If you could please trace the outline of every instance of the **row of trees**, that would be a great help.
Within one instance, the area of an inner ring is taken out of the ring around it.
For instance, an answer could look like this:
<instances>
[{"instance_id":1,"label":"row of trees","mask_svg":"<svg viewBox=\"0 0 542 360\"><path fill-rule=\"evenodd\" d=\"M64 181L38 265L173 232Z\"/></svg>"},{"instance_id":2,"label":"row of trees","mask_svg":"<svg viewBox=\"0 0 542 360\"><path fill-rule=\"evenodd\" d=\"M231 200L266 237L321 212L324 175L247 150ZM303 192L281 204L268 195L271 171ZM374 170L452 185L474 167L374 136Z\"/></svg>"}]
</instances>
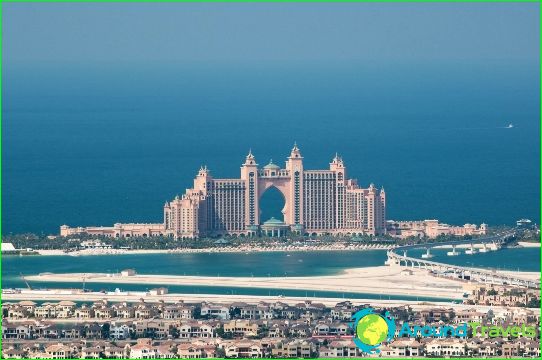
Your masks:
<instances>
[{"instance_id":1,"label":"row of trees","mask_svg":"<svg viewBox=\"0 0 542 360\"><path fill-rule=\"evenodd\" d=\"M222 247L226 246L233 247L244 245L262 246L277 242L287 245L303 243L308 241L312 242L316 241L324 245L339 242L365 244L385 244L408 245L447 241L459 238L451 235L442 235L434 239L415 237L403 239L394 238L388 235L379 236L361 235L334 236L330 235L315 236L291 234L281 238L260 236L255 237L233 236L228 235L194 239L176 239L167 236L145 237L129 237L113 238L102 236L91 236L83 234L77 235L77 238L69 238L55 237L26 233L27 234L5 235L2 241L12 243L17 249L53 249L70 251L80 249L81 243L86 240L99 240L103 243L110 245L115 249L127 248L132 249L152 249L163 250L183 248L189 248L196 249L201 248ZM470 239L470 235L463 238Z\"/></svg>"}]
</instances>

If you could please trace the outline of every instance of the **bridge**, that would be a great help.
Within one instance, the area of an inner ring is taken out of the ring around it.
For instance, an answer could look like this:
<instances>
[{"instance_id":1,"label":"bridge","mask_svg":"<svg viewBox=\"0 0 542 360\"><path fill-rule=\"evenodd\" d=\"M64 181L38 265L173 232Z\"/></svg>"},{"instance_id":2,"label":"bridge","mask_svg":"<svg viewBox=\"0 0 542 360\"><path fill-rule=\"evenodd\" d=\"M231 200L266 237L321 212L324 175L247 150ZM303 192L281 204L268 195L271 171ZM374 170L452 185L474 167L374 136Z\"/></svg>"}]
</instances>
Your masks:
<instances>
[{"instance_id":1,"label":"bridge","mask_svg":"<svg viewBox=\"0 0 542 360\"><path fill-rule=\"evenodd\" d=\"M489 270L448 264L416 258L408 256L408 250L423 248L427 249L426 257L430 257L430 248L446 245L452 245L455 253L455 246L460 245L471 244L471 250L473 244L491 244L498 249L507 241L515 235L515 230L501 234L465 240L454 240L450 241L411 245L397 247L388 251L386 264L393 266L403 266L430 270L434 273L465 280L476 280L480 282L505 285L513 285L531 288L540 288L539 282L508 274L499 273L494 270Z\"/></svg>"}]
</instances>

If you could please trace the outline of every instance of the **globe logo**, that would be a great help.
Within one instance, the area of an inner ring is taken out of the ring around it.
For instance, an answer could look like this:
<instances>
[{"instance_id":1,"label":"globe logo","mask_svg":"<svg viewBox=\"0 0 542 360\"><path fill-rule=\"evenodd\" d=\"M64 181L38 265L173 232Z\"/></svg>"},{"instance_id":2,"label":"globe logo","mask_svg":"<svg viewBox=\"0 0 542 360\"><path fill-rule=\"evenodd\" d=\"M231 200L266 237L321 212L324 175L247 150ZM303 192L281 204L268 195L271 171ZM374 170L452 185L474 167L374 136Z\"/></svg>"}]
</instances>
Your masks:
<instances>
[{"instance_id":1,"label":"globe logo","mask_svg":"<svg viewBox=\"0 0 542 360\"><path fill-rule=\"evenodd\" d=\"M349 325L354 331L354 342L361 350L367 353L377 353L381 351L377 348L384 342L388 342L393 339L395 332L395 323L387 311L384 316L373 312L373 308L367 308L357 312L352 316L354 322Z\"/></svg>"}]
</instances>

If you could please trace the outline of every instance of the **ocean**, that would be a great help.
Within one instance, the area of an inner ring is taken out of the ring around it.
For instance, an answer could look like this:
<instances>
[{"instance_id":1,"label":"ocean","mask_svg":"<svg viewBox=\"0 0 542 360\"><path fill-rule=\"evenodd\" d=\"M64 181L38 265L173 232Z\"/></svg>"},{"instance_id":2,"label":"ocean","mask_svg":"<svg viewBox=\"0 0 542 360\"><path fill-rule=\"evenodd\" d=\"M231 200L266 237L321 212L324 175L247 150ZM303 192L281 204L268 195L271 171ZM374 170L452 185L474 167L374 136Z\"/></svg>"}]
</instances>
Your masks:
<instances>
[{"instance_id":1,"label":"ocean","mask_svg":"<svg viewBox=\"0 0 542 360\"><path fill-rule=\"evenodd\" d=\"M3 68L2 147L2 234L29 232L55 234L59 226L110 225L116 222L161 222L163 203L186 191L201 165L207 165L215 177L239 177L239 168L250 148L262 167L271 159L282 166L296 140L308 169L326 169L336 151L343 157L350 177L357 178L362 186L373 184L386 187L388 219L405 220L433 218L452 224L476 223L511 224L523 217L539 222L540 177L540 101L538 64L435 62L431 64L407 63L399 64L335 63L297 64L276 62L261 64L166 63L162 64L8 64ZM282 206L280 196L270 196L261 209L269 216L277 216Z\"/></svg>"}]
</instances>

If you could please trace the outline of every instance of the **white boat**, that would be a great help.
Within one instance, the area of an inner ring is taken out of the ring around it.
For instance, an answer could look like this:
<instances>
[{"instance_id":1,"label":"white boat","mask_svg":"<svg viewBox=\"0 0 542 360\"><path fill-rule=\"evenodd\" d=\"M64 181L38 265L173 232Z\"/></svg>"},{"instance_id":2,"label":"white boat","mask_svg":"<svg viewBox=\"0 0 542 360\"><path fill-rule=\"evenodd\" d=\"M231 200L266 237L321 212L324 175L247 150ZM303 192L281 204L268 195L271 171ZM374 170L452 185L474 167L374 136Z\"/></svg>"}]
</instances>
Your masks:
<instances>
[{"instance_id":1,"label":"white boat","mask_svg":"<svg viewBox=\"0 0 542 360\"><path fill-rule=\"evenodd\" d=\"M518 227L523 226L530 226L532 222L531 220L527 219L521 219L516 222L516 224Z\"/></svg>"},{"instance_id":2,"label":"white boat","mask_svg":"<svg viewBox=\"0 0 542 360\"><path fill-rule=\"evenodd\" d=\"M509 129L514 127L515 126L511 123L506 127Z\"/></svg>"}]
</instances>

